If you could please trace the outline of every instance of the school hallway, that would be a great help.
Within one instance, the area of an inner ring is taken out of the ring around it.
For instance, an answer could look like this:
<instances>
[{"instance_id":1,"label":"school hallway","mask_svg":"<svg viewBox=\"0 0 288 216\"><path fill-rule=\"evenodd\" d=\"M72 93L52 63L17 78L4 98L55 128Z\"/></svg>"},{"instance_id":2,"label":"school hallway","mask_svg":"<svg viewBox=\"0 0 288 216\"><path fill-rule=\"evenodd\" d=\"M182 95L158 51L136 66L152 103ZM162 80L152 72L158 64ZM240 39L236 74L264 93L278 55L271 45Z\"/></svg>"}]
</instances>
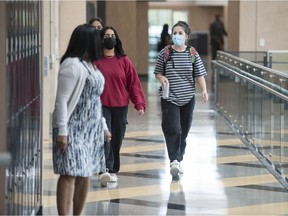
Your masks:
<instances>
[{"instance_id":1,"label":"school hallway","mask_svg":"<svg viewBox=\"0 0 288 216\"><path fill-rule=\"evenodd\" d=\"M206 56L202 57L208 72L207 83L210 102L204 104L198 89L192 126L187 141L186 152L182 164L184 172L179 179L172 179L169 170L169 163L163 134L161 128L161 120L160 99L157 93L158 83L153 76L141 79L146 94L147 104L147 110L144 116L140 117L131 103L129 109L127 130L121 151L121 166L117 183L109 183L107 187L101 187L98 176L92 176L86 205L82 215L288 215L288 192L282 185L257 158L233 131L222 116L215 109L215 94L213 84L213 75L209 61ZM44 144L43 153L43 215L57 215L56 200L56 187L58 176L53 174L51 139Z\"/></svg>"}]
</instances>

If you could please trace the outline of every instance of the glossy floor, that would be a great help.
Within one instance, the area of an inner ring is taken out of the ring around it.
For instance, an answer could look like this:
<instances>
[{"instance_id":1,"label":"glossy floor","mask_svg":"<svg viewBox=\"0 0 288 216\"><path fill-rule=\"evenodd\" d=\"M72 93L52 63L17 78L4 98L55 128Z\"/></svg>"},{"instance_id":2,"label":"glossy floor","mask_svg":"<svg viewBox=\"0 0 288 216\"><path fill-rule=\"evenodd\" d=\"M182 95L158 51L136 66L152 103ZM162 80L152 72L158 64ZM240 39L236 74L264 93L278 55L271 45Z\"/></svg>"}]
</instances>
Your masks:
<instances>
[{"instance_id":1,"label":"glossy floor","mask_svg":"<svg viewBox=\"0 0 288 216\"><path fill-rule=\"evenodd\" d=\"M185 173L177 180L172 179L169 172L169 163L163 135L161 129L161 118L159 98L157 94L158 84L151 75L149 79L142 81L143 87L146 93L148 105L147 111L144 116L139 117L131 104L129 111L127 131L121 152L121 168L118 175L119 181L115 183L111 183L106 187L101 187L97 176L91 177L91 185L83 215L212 215L288 215L288 193L283 187L257 159L229 128L221 116L214 111L214 98L212 74L208 63L206 67L208 71L207 82L210 98L210 103L202 103L201 96L197 93L193 123L187 141L187 149L182 165ZM43 215L56 215L56 185L58 176L54 175L52 168L51 141L46 141L44 148L44 156L43 185L44 189L43 200Z\"/></svg>"}]
</instances>

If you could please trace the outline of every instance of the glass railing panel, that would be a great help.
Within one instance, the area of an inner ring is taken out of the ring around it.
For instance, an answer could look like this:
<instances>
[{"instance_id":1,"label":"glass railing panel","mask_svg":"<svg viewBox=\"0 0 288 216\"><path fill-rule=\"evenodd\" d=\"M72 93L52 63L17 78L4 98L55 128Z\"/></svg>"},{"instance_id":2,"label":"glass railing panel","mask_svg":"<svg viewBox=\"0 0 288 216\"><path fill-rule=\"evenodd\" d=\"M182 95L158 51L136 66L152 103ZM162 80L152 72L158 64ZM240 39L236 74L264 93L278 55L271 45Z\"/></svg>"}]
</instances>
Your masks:
<instances>
[{"instance_id":1,"label":"glass railing panel","mask_svg":"<svg viewBox=\"0 0 288 216\"><path fill-rule=\"evenodd\" d=\"M238 106L239 108L239 117L238 115L239 123L239 129L240 133L245 134L246 129L245 127L247 111L247 84L246 80L241 78L240 84L239 87L239 92L238 96L239 102Z\"/></svg>"},{"instance_id":2,"label":"glass railing panel","mask_svg":"<svg viewBox=\"0 0 288 216\"><path fill-rule=\"evenodd\" d=\"M216 100L218 111L224 115L229 122L239 133L243 137L252 145L257 152L264 157L274 165L275 171L280 170L287 176L288 152L287 154L288 132L288 95L287 91L288 83L288 74L270 69L254 63L220 51L218 55L217 60L213 62L213 67L216 73Z\"/></svg>"},{"instance_id":3,"label":"glass railing panel","mask_svg":"<svg viewBox=\"0 0 288 216\"><path fill-rule=\"evenodd\" d=\"M232 74L229 76L233 77L233 83L232 81L231 86L229 89L232 91L227 91L227 89L225 90L231 94L230 99L231 97L231 103L227 103L231 106L230 110L231 116L232 121L236 128L240 128L241 122L241 109L239 105L240 101L239 97L238 96L240 93L241 88L240 87L241 80L239 77Z\"/></svg>"},{"instance_id":4,"label":"glass railing panel","mask_svg":"<svg viewBox=\"0 0 288 216\"><path fill-rule=\"evenodd\" d=\"M267 92L265 90L261 92L261 121L262 119L260 132L261 134L261 143L257 146L262 153L266 156L269 155L271 143L271 95Z\"/></svg>"},{"instance_id":5,"label":"glass railing panel","mask_svg":"<svg viewBox=\"0 0 288 216\"><path fill-rule=\"evenodd\" d=\"M270 162L271 160L273 164L277 165L280 163L281 157L280 159L281 153L281 147L280 149L281 141L281 108L280 99L274 96L272 97L271 112L271 147L269 155L270 157Z\"/></svg>"},{"instance_id":6,"label":"glass railing panel","mask_svg":"<svg viewBox=\"0 0 288 216\"><path fill-rule=\"evenodd\" d=\"M254 116L255 116L254 112L255 112L254 104L255 92L255 86L248 82L247 83L247 90L248 88L247 97L247 120L245 126L245 130L246 128L245 134L250 143L254 144L254 140L255 122Z\"/></svg>"},{"instance_id":7,"label":"glass railing panel","mask_svg":"<svg viewBox=\"0 0 288 216\"><path fill-rule=\"evenodd\" d=\"M287 125L288 119L288 105L287 101L283 100L281 100L281 123L281 142L280 149L281 147L280 163L278 168L284 176L288 177L288 123Z\"/></svg>"},{"instance_id":8,"label":"glass railing panel","mask_svg":"<svg viewBox=\"0 0 288 216\"><path fill-rule=\"evenodd\" d=\"M288 50L278 50L280 51L274 50L276 51L270 50L272 51L268 51L269 63L269 67L275 70L280 71L286 73L288 73Z\"/></svg>"},{"instance_id":9,"label":"glass railing panel","mask_svg":"<svg viewBox=\"0 0 288 216\"><path fill-rule=\"evenodd\" d=\"M263 101L262 94L263 90L257 86L255 86L254 93L254 101L253 99L254 106L253 115L254 113L253 119L254 117L254 128L252 134L253 132L253 142L250 142L256 147L259 149L263 148L262 147L263 133L262 126L263 120L263 109L262 111L263 106L262 105Z\"/></svg>"}]
</instances>

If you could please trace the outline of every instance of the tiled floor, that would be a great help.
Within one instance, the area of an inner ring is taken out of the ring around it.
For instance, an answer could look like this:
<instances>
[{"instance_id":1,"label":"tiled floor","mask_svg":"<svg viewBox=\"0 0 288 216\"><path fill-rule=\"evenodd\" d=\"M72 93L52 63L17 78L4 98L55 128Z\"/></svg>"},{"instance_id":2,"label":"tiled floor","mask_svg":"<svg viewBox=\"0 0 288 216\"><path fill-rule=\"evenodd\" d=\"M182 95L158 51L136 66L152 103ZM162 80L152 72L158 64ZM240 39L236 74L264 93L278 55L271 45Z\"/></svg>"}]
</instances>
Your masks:
<instances>
[{"instance_id":1,"label":"tiled floor","mask_svg":"<svg viewBox=\"0 0 288 216\"><path fill-rule=\"evenodd\" d=\"M207 79L208 88L210 93L210 103L204 104L198 94L196 98L196 104L193 123L188 139L187 149L183 163L184 173L179 180L172 180L169 171L169 164L163 136L161 129L159 98L156 93L158 85L153 78L141 81L147 96L148 106L146 114L140 118L134 108L130 107L128 119L129 123L121 153L121 166L118 183L112 183L104 188L100 187L98 176L91 177L91 185L83 215L288 215L288 193L282 186L257 159L229 128L221 116L214 112L214 94L211 90L211 72ZM53 174L51 156L51 142L46 142L44 149L44 188L43 201L44 207L43 211L44 215L56 215L56 184L58 176ZM210 64L206 68L210 73Z\"/></svg>"}]
</instances>

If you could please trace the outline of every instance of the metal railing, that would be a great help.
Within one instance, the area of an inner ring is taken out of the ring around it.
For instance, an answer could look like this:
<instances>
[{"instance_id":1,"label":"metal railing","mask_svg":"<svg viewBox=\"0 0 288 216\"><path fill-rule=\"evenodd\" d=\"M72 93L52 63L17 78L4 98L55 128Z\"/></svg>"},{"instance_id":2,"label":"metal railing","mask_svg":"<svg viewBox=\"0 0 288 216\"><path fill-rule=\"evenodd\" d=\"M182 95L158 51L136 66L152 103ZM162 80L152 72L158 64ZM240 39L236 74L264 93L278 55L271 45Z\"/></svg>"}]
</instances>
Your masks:
<instances>
[{"instance_id":1,"label":"metal railing","mask_svg":"<svg viewBox=\"0 0 288 216\"><path fill-rule=\"evenodd\" d=\"M288 50L270 50L266 51L229 51L225 52L235 56L240 58L245 59L251 62L256 63L263 66L268 67L275 70L288 73Z\"/></svg>"},{"instance_id":2,"label":"metal railing","mask_svg":"<svg viewBox=\"0 0 288 216\"><path fill-rule=\"evenodd\" d=\"M269 50L267 55L269 60L268 63L268 67L276 70L288 73L288 50Z\"/></svg>"},{"instance_id":3,"label":"metal railing","mask_svg":"<svg viewBox=\"0 0 288 216\"><path fill-rule=\"evenodd\" d=\"M242 140L258 158L284 186L288 190L288 131L288 74L268 68L233 55L221 51L217 53L217 58L213 63L213 69L215 73L216 89L216 108L225 118Z\"/></svg>"}]
</instances>

